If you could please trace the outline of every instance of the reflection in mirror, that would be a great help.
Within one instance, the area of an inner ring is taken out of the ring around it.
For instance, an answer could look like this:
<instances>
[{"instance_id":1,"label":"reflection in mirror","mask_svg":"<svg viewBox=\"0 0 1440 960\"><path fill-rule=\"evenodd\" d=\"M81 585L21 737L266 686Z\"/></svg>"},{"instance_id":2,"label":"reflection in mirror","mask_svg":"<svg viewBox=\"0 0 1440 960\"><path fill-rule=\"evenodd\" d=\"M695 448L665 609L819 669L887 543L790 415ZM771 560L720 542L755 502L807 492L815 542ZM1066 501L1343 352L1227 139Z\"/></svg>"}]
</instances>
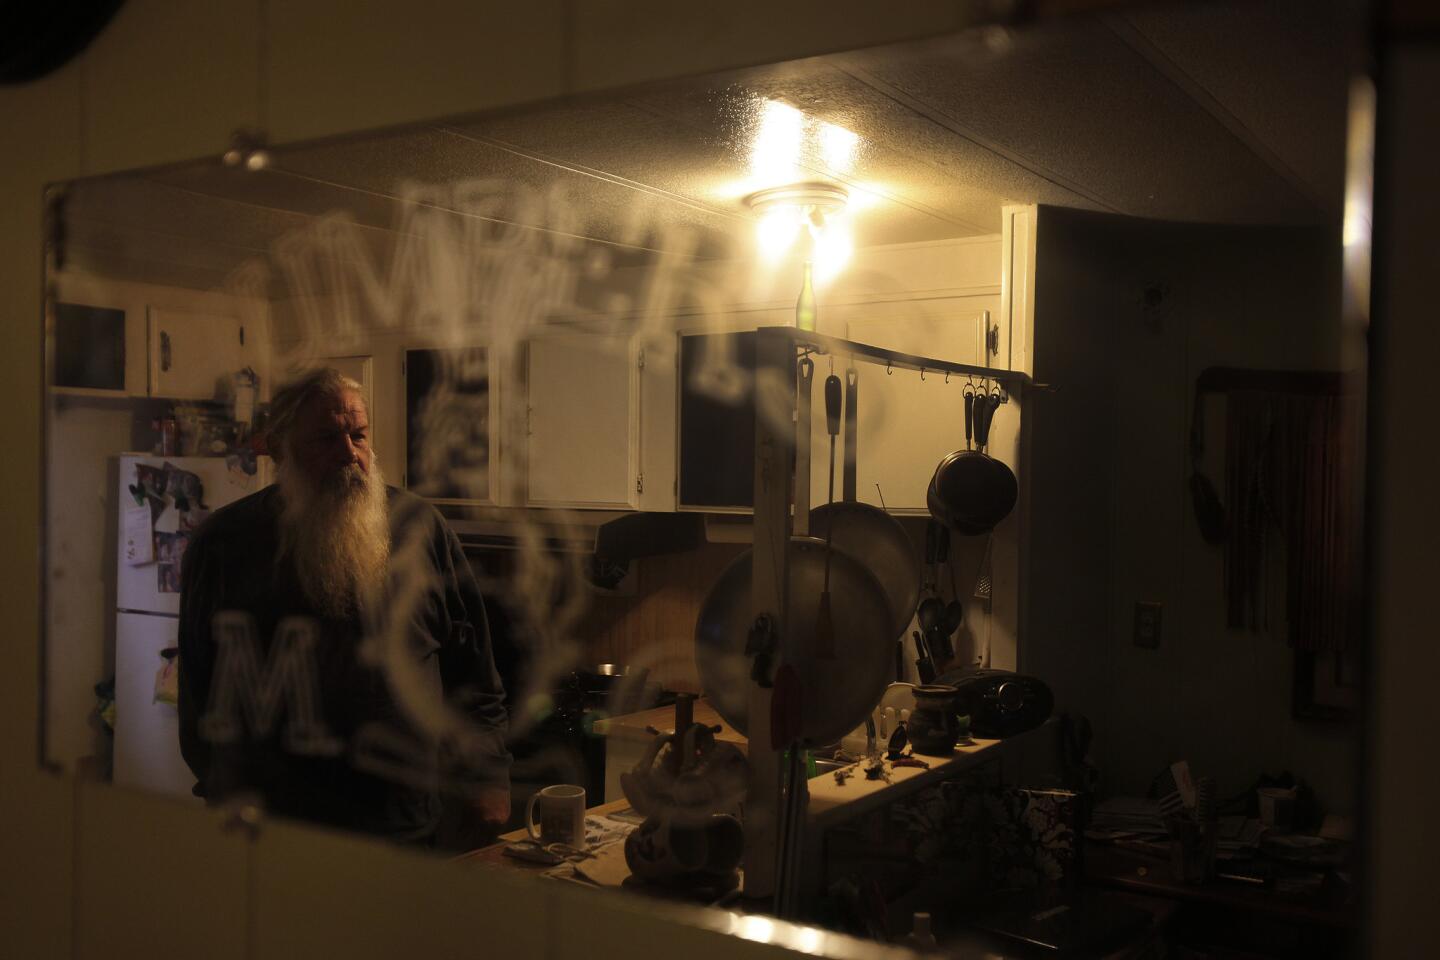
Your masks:
<instances>
[{"instance_id":1,"label":"reflection in mirror","mask_svg":"<svg viewBox=\"0 0 1440 960\"><path fill-rule=\"evenodd\" d=\"M914 910L933 910L942 938L1010 937L1023 904L1072 890L1090 802L1100 876L1137 850L1213 876L1216 847L1249 863L1281 863L1287 826L1324 854L1311 873L1342 864L1355 799L1363 319L1341 311L1349 66L1348 3L1142 9L812 59L584 99L64 184L53 195L61 230L48 262L46 759L64 767L197 804L230 802L530 870L538 863L595 884L660 888L712 903L741 893L758 909L881 938L906 933ZM965 927L980 890L999 895L977 928ZM1352 252L1369 234L1363 211L1344 223ZM989 509L1004 473L1020 495Z\"/></svg>"}]
</instances>

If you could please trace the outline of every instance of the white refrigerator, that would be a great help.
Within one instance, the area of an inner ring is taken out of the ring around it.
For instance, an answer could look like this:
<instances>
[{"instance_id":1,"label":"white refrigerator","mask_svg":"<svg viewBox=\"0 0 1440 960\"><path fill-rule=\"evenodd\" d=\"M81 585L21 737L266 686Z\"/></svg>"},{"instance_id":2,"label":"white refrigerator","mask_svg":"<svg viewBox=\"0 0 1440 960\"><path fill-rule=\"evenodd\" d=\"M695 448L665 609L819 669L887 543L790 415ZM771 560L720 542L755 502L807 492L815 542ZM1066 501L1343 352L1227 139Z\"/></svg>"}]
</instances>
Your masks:
<instances>
[{"instance_id":1,"label":"white refrigerator","mask_svg":"<svg viewBox=\"0 0 1440 960\"><path fill-rule=\"evenodd\" d=\"M113 776L114 783L193 799L194 776L184 762L179 749L177 707L164 696L157 677L177 645L180 561L189 533L210 512L261 489L270 481L271 460L259 457L252 475L238 462L222 457L160 457L125 453L119 457L117 556L116 560L115 705Z\"/></svg>"}]
</instances>

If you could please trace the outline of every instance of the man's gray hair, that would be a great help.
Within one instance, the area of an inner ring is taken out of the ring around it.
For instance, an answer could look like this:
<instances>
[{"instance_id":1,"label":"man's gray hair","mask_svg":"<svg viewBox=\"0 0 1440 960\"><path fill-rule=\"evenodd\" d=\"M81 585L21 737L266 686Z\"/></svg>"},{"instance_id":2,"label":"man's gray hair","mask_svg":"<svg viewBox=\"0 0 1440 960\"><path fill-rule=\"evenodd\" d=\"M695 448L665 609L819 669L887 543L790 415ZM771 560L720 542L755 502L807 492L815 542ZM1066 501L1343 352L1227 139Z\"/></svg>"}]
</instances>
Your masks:
<instances>
[{"instance_id":1,"label":"man's gray hair","mask_svg":"<svg viewBox=\"0 0 1440 960\"><path fill-rule=\"evenodd\" d=\"M266 444L272 456L283 458L287 452L286 444L299 412L314 398L338 398L348 391L363 395L363 388L359 383L330 367L317 367L306 372L277 389L271 400L268 425L266 431Z\"/></svg>"}]
</instances>

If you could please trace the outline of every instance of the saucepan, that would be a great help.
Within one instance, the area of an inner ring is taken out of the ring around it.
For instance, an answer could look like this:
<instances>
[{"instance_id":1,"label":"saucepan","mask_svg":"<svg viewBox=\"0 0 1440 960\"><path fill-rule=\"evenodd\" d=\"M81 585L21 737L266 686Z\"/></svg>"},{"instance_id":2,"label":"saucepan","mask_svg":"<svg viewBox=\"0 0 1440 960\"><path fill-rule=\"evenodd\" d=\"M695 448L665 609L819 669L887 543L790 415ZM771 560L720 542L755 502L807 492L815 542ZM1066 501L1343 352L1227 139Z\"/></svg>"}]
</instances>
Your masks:
<instances>
[{"instance_id":1,"label":"saucepan","mask_svg":"<svg viewBox=\"0 0 1440 960\"><path fill-rule=\"evenodd\" d=\"M927 493L927 503L933 518L965 535L978 535L990 531L1013 510L1018 494L1018 483L1009 466L985 452L993 418L1001 403L999 390L988 393L971 393L968 388L964 398L967 446L948 455L938 465ZM975 448L969 447L973 420Z\"/></svg>"}]
</instances>

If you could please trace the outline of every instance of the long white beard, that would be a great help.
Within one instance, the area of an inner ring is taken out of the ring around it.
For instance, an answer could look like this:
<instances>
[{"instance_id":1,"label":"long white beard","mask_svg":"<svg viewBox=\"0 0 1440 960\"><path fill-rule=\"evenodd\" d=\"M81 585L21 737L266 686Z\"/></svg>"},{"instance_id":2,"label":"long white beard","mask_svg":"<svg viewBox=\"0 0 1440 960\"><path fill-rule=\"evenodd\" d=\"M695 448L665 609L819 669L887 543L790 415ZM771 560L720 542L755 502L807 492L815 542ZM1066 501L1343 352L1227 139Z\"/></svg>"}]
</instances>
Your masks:
<instances>
[{"instance_id":1,"label":"long white beard","mask_svg":"<svg viewBox=\"0 0 1440 960\"><path fill-rule=\"evenodd\" d=\"M313 485L300 471L282 463L277 476L283 502L280 555L290 554L304 594L321 613L338 618L356 615L382 599L390 549L387 497L380 469L373 461L368 475L357 464L346 468L322 486Z\"/></svg>"}]
</instances>

